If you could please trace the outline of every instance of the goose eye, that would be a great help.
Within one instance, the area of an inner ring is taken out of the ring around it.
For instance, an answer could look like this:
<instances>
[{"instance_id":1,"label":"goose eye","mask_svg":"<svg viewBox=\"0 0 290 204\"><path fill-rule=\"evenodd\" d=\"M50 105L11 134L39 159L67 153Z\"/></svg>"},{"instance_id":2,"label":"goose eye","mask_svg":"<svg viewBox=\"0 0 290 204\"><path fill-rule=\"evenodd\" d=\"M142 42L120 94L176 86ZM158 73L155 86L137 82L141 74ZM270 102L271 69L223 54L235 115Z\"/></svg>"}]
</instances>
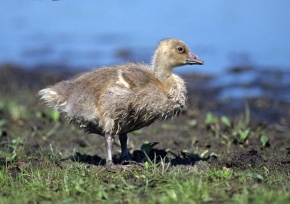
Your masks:
<instances>
[{"instance_id":1,"label":"goose eye","mask_svg":"<svg viewBox=\"0 0 290 204\"><path fill-rule=\"evenodd\" d=\"M179 53L183 53L184 52L184 48L181 46L177 46L176 49L177 49Z\"/></svg>"}]
</instances>

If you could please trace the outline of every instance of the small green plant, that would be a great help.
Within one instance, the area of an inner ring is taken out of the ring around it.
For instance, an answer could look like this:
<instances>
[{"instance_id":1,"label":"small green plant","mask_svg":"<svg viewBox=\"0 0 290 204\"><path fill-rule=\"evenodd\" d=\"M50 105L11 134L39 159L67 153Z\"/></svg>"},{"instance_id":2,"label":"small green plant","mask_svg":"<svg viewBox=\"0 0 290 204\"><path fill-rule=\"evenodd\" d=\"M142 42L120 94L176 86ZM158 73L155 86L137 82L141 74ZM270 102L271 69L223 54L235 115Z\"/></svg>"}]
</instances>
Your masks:
<instances>
[{"instance_id":1,"label":"small green plant","mask_svg":"<svg viewBox=\"0 0 290 204\"><path fill-rule=\"evenodd\" d=\"M54 121L52 122L58 122L60 118L60 113L56 110L52 110L50 115L52 120Z\"/></svg>"},{"instance_id":2,"label":"small green plant","mask_svg":"<svg viewBox=\"0 0 290 204\"><path fill-rule=\"evenodd\" d=\"M261 180L263 180L264 179L262 175L258 173L253 172L249 172L247 176L250 178Z\"/></svg>"},{"instance_id":3,"label":"small green plant","mask_svg":"<svg viewBox=\"0 0 290 204\"><path fill-rule=\"evenodd\" d=\"M207 169L207 177L212 180L214 181L223 180L230 180L233 176L233 170L231 169L225 169L221 170L213 169Z\"/></svg>"},{"instance_id":4,"label":"small green plant","mask_svg":"<svg viewBox=\"0 0 290 204\"><path fill-rule=\"evenodd\" d=\"M257 130L258 135L259 133L261 143L263 147L267 147L265 146L269 145L269 138L266 136L265 131L262 127L258 127Z\"/></svg>"},{"instance_id":5,"label":"small green plant","mask_svg":"<svg viewBox=\"0 0 290 204\"><path fill-rule=\"evenodd\" d=\"M221 118L221 122L228 127L231 127L231 123L229 118L225 116L222 116Z\"/></svg>"},{"instance_id":6,"label":"small green plant","mask_svg":"<svg viewBox=\"0 0 290 204\"><path fill-rule=\"evenodd\" d=\"M223 143L225 143L229 144L230 138L231 136L235 140L233 141L241 144L245 144L249 137L251 133L251 129L249 127L250 113L248 105L246 105L245 108L245 114L232 123L228 117L224 116L221 117L221 121L228 129L230 133L230 137L229 136L225 134L222 134L222 137L224 141Z\"/></svg>"},{"instance_id":7,"label":"small green plant","mask_svg":"<svg viewBox=\"0 0 290 204\"><path fill-rule=\"evenodd\" d=\"M262 135L260 138L260 140L262 144L262 145L264 148L267 144L269 140L267 136L266 135Z\"/></svg>"},{"instance_id":8,"label":"small green plant","mask_svg":"<svg viewBox=\"0 0 290 204\"><path fill-rule=\"evenodd\" d=\"M108 195L104 189L103 186L100 186L97 193L97 197L100 199L108 200Z\"/></svg>"},{"instance_id":9,"label":"small green plant","mask_svg":"<svg viewBox=\"0 0 290 204\"><path fill-rule=\"evenodd\" d=\"M217 124L218 122L218 117L214 116L211 112L209 112L206 114L206 118L205 121L206 125L208 125Z\"/></svg>"},{"instance_id":10,"label":"small green plant","mask_svg":"<svg viewBox=\"0 0 290 204\"><path fill-rule=\"evenodd\" d=\"M7 161L11 161L15 159L17 156L18 151L17 151L19 147L23 145L24 142L23 139L18 137L18 138L11 140L11 141L7 146L11 148L12 149L12 153L6 158Z\"/></svg>"},{"instance_id":11,"label":"small green plant","mask_svg":"<svg viewBox=\"0 0 290 204\"><path fill-rule=\"evenodd\" d=\"M207 128L211 130L215 136L215 137L219 137L220 126L219 125L219 121L218 117L214 116L211 112L209 112L206 114L205 123L207 127Z\"/></svg>"},{"instance_id":12,"label":"small green plant","mask_svg":"<svg viewBox=\"0 0 290 204\"><path fill-rule=\"evenodd\" d=\"M12 119L15 120L24 119L28 117L28 112L26 107L18 102L16 99L10 99L12 100L8 100L6 105L6 109L9 113Z\"/></svg>"},{"instance_id":13,"label":"small green plant","mask_svg":"<svg viewBox=\"0 0 290 204\"><path fill-rule=\"evenodd\" d=\"M147 141L145 141L141 146L141 148L140 148L142 152L143 152L148 155L149 155L149 154L153 147L157 145L159 143L157 142L151 142L151 143Z\"/></svg>"},{"instance_id":14,"label":"small green plant","mask_svg":"<svg viewBox=\"0 0 290 204\"><path fill-rule=\"evenodd\" d=\"M248 128L245 130L240 129L233 131L232 135L234 136L236 141L239 143L244 144L247 139L249 135L251 130L249 129L251 128Z\"/></svg>"},{"instance_id":15,"label":"small green plant","mask_svg":"<svg viewBox=\"0 0 290 204\"><path fill-rule=\"evenodd\" d=\"M245 116L240 118L233 123L232 123L228 117L224 116L222 116L219 118L215 116L211 113L207 113L206 117L205 122L208 128L213 132L215 136L219 138L219 137L222 138L222 143L230 145L231 141L232 141L231 138L238 143L243 144L246 142L251 132L251 130L248 126L249 116L249 112L245 110ZM226 135L228 134L220 132L221 127L219 123L219 121L226 127L229 132L230 135Z\"/></svg>"}]
</instances>

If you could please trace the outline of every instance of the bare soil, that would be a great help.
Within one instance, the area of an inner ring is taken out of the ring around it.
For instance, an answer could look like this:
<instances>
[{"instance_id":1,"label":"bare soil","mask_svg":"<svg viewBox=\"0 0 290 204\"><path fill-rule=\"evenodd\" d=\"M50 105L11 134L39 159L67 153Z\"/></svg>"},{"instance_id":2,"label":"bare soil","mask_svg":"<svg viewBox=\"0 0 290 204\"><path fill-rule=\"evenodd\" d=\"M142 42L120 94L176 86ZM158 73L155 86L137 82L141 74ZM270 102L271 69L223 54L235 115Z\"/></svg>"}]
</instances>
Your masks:
<instances>
[{"instance_id":1,"label":"bare soil","mask_svg":"<svg viewBox=\"0 0 290 204\"><path fill-rule=\"evenodd\" d=\"M223 99L217 99L217 95L226 87L212 87L207 85L215 78L211 76L187 75L183 77L187 83L188 93L188 106L178 118L162 123L158 122L131 135L129 145L133 159L139 163L147 159L140 149L141 145L146 141L159 143L148 153L151 159L165 158L174 165L192 166L197 165L219 168L230 168L243 171L250 169L263 167L286 172L290 172L290 103L276 98L263 96L257 98ZM6 123L0 127L0 148L8 148L7 146L14 138L25 138L21 147L29 155L39 162L42 154L51 154L58 151L62 153L62 158L58 160L60 164L67 161L82 162L92 165L105 165L105 152L104 139L97 135L85 135L83 131L68 123L63 116L59 121L53 121L49 115L50 110L40 103L36 95L40 89L75 75L72 71L59 72L59 71L23 69L6 63L0 67L0 95L2 99L16 100L29 113L28 117L13 118L8 110L0 109L0 121L5 119ZM252 132L245 141L239 142L232 136L231 129L219 121L217 125L209 125L205 124L206 113L211 112L218 117L225 115L233 121L243 120L245 112L245 105L250 111L250 122L248 126ZM268 84L262 88L275 92L280 89L274 84ZM118 163L120 148L116 145L114 149L114 162ZM269 140L266 144L262 145L260 132L266 135ZM5 165L5 158L0 156L0 165ZM228 135L228 141L223 140L222 135ZM28 158L18 158L19 163ZM12 171L16 171L21 167L15 167ZM260 84L252 84L252 86L263 86Z\"/></svg>"}]
</instances>

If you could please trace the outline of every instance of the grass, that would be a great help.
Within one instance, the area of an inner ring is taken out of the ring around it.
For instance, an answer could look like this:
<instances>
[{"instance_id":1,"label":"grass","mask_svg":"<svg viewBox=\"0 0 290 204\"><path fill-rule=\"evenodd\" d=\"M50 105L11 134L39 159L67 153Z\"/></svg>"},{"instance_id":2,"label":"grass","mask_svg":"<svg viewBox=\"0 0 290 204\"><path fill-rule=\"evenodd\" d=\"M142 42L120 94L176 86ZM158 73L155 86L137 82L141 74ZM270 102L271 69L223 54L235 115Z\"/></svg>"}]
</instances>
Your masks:
<instances>
[{"instance_id":1,"label":"grass","mask_svg":"<svg viewBox=\"0 0 290 204\"><path fill-rule=\"evenodd\" d=\"M190 167L185 171L180 167L169 167L162 161L159 163L148 163L147 168L133 168L129 171L122 171L117 173L105 171L103 167L97 166L89 166L85 164L76 162L70 162L60 165L55 160L46 156L36 159L27 159L25 166L20 167L17 162L11 163L6 166L9 168L2 168L0 172L1 197L0 198L0 203L93 203L97 202L104 203L177 203L200 203L205 202L222 203L226 202L239 203L288 203L290 198L289 190L290 184L283 179L290 176L286 173L266 171L262 174L257 173L253 170L242 172L235 172L229 169L222 170L213 168L200 171L194 167ZM233 192L232 196L227 192Z\"/></svg>"},{"instance_id":2,"label":"grass","mask_svg":"<svg viewBox=\"0 0 290 204\"><path fill-rule=\"evenodd\" d=\"M290 172L263 163L255 166L245 163L246 168L230 168L218 162L212 163L203 161L216 156L220 162L239 148L244 150L249 142L258 141L258 147L264 149L269 143L268 132L262 127L254 128L250 126L250 116L247 107L244 115L231 119L225 116L218 117L208 112L203 120L187 118L180 125L171 121L150 129L136 131L132 134L139 140L145 134L156 135L152 138L171 136L167 144L170 148L164 148L168 153L168 158L149 158L150 152L156 147L157 142L143 140L139 149L131 140L129 146L139 150L148 156L144 160L144 167L134 166L130 169L117 172L109 172L103 166L67 159L77 151L90 152L96 153L96 148L90 145L83 144L84 148L76 147L77 149L65 146L73 142L83 133L74 126L66 124L65 120L56 112L46 108L41 109L33 99L34 95L27 89L28 93L20 92L20 95L9 96L0 99L0 128L0 203L163 203L286 203L290 203ZM178 158L187 161L195 161L194 165L189 164L173 165L168 162L173 158ZM205 137L226 150L226 154L218 148L205 147L207 143L201 139ZM182 139L179 135L189 139L181 145ZM53 140L62 141L59 145ZM90 140L86 136L85 141ZM70 148L70 152L65 151ZM197 157L201 161L196 161Z\"/></svg>"}]
</instances>

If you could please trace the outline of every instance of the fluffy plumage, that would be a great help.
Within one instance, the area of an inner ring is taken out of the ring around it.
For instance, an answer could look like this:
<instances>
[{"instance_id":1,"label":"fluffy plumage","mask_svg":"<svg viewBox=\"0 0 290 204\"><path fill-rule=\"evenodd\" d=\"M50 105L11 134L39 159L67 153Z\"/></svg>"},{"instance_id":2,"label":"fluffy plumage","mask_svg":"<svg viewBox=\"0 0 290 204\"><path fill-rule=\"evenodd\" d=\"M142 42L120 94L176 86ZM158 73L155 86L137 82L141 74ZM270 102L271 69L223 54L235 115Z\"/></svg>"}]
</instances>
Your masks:
<instances>
[{"instance_id":1,"label":"fluffy plumage","mask_svg":"<svg viewBox=\"0 0 290 204\"><path fill-rule=\"evenodd\" d=\"M53 86L44 89L38 92L42 100L52 107L65 114L71 122L76 123L88 133L96 133L106 137L107 147L107 163L112 166L111 150L114 139L114 135L120 135L120 139L122 148L122 159L126 160L130 159L126 144L127 138L126 134L133 131L149 125L155 121L171 118L179 114L186 102L186 90L184 82L181 78L171 72L174 67L190 64L203 64L203 61L193 54L183 42L176 39L171 38L161 41L155 52L153 59L152 68L144 64L137 64L131 63L97 69L93 71L82 74L70 80L62 81Z\"/></svg>"}]
</instances>

